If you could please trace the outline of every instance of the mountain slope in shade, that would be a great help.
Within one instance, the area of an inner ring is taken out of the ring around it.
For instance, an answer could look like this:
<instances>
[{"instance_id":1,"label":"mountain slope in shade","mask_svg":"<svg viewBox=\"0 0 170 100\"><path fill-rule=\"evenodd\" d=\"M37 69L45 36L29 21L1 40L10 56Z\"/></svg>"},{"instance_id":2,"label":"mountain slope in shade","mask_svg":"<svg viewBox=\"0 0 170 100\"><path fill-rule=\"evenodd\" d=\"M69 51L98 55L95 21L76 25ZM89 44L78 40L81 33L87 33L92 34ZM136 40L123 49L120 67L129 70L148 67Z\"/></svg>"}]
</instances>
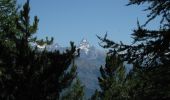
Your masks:
<instances>
[{"instance_id":1,"label":"mountain slope in shade","mask_svg":"<svg viewBox=\"0 0 170 100\"><path fill-rule=\"evenodd\" d=\"M100 70L99 72L100 66L105 64L105 52L103 51L101 51L97 49L93 46L90 46L89 42L85 39L83 39L80 43L79 47L78 47L80 50L80 57L75 60L76 65L78 66L77 69L78 73L78 77L79 77L83 85L85 85L85 94L87 98L91 96L95 91L96 89L100 89L98 83L98 78L100 75Z\"/></svg>"}]
</instances>

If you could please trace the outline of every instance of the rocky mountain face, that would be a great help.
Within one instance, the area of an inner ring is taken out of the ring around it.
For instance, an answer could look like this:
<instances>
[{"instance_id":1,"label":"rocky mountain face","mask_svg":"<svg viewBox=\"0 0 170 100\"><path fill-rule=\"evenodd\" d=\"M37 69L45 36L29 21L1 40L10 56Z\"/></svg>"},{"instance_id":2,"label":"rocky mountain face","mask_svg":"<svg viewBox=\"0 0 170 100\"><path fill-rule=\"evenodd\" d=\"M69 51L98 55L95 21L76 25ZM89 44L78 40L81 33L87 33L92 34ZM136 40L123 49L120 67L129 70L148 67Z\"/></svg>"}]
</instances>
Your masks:
<instances>
[{"instance_id":1,"label":"rocky mountain face","mask_svg":"<svg viewBox=\"0 0 170 100\"><path fill-rule=\"evenodd\" d=\"M83 39L80 43L79 47L78 47L80 50L80 57L76 59L75 63L76 63L78 67L77 69L78 73L78 77L79 77L83 85L84 83L85 87L85 91L86 97L90 97L94 92L97 89L99 89L98 80L99 75L100 77L100 72L99 70L101 66L105 64L105 52L103 51L101 51L97 49L93 46L90 45L87 40Z\"/></svg>"}]
</instances>

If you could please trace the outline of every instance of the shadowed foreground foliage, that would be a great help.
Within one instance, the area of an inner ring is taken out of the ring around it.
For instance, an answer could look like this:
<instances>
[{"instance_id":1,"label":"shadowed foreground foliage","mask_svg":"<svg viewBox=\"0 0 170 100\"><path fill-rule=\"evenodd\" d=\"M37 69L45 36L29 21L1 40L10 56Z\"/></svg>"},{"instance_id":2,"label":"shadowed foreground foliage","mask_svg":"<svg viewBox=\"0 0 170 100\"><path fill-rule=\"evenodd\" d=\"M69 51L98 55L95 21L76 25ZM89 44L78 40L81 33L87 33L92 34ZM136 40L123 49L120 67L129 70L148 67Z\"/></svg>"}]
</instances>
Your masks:
<instances>
[{"instance_id":1,"label":"shadowed foreground foliage","mask_svg":"<svg viewBox=\"0 0 170 100\"><path fill-rule=\"evenodd\" d=\"M34 37L38 26L38 19L35 15L32 26L30 23L30 19L29 12L30 11L29 4L29 0L25 4L22 10L18 11L15 0L1 0L0 3L0 61L0 99L3 100L55 100L59 99L60 94L64 88L66 88L70 86L73 80L76 76L76 67L73 62L74 58L78 55L75 55L76 49L75 45L71 41L71 47L65 51L66 52L61 53L57 51L52 52L45 49L41 50L31 44L46 45L52 43L53 39L44 41L42 40L38 40Z\"/></svg>"},{"instance_id":2,"label":"shadowed foreground foliage","mask_svg":"<svg viewBox=\"0 0 170 100\"><path fill-rule=\"evenodd\" d=\"M101 68L101 77L99 77L99 83L102 91L96 91L96 92L91 99L102 100L146 100L170 100L170 77L169 79L170 73L170 0L130 0L128 5L132 5L136 4L139 5L143 4L147 4L148 8L144 10L150 12L147 17L149 18L144 25L140 25L138 20L138 28L133 31L132 37L134 41L131 45L126 45L121 42L117 43L107 38L107 33L104 38L98 37L103 43L102 47L109 49L108 55L106 59L106 64L104 68ZM160 25L160 29L155 30L147 29L146 27L148 23L159 16L161 18ZM124 68L117 59L120 59L121 63L126 62L133 65L133 69L126 75ZM116 55L119 57L115 59ZM122 70L115 70L120 69Z\"/></svg>"},{"instance_id":3,"label":"shadowed foreground foliage","mask_svg":"<svg viewBox=\"0 0 170 100\"><path fill-rule=\"evenodd\" d=\"M29 10L30 12L29 4L29 0L25 4L22 10L18 11L15 0L1 0L0 3L0 100L56 100L60 99L69 100L82 100L84 95L83 91L83 87L77 80L73 85L72 83L76 75L76 67L74 64L74 58L77 57L76 48L71 41L71 47L61 54L59 51L50 52L45 49L40 50L32 45L35 44L42 46L52 43L53 39L44 41L42 40L37 40L35 36L39 21L37 17L34 17L32 26L30 23ZM105 66L100 68L101 75L98 79L101 90L96 92L90 99L95 100L166 100L170 99L170 26L170 0L129 0L129 5L137 4L138 5L145 4L149 7L144 10L149 12L148 19L144 25L137 23L138 27L133 31L132 37L134 41L130 46L122 43L116 43L107 38L106 34L104 38L98 37L104 44L102 44L103 47L111 50L107 54ZM158 16L161 17L160 28L156 30L147 29L146 27L148 23ZM134 67L127 73L125 63L129 63ZM70 88L64 92L62 91L67 88Z\"/></svg>"}]
</instances>

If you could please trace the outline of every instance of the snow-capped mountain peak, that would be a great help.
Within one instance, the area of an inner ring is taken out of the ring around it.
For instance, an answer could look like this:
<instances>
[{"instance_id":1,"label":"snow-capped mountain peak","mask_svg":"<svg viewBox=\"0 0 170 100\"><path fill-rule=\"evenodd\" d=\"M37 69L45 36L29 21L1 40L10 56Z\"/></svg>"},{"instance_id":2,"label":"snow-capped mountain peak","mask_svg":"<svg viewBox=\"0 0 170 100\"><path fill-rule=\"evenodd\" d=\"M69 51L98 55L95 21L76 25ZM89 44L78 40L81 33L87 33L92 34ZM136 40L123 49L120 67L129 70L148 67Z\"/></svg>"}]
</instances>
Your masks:
<instances>
[{"instance_id":1,"label":"snow-capped mountain peak","mask_svg":"<svg viewBox=\"0 0 170 100\"><path fill-rule=\"evenodd\" d=\"M88 54L90 46L89 42L84 38L83 38L80 43L78 48L81 50L82 50L87 54Z\"/></svg>"}]
</instances>

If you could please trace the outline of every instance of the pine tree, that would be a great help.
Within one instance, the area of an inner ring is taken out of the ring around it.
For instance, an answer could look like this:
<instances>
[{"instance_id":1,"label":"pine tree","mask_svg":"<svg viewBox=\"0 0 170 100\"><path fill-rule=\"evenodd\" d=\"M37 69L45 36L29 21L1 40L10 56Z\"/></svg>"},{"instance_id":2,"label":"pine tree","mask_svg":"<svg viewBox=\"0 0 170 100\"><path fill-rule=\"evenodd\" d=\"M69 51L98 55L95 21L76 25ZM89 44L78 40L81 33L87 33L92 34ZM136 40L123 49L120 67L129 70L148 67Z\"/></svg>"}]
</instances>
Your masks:
<instances>
[{"instance_id":1,"label":"pine tree","mask_svg":"<svg viewBox=\"0 0 170 100\"><path fill-rule=\"evenodd\" d=\"M124 61L120 61L122 60L117 56L109 55L107 55L106 59L106 63L104 69L102 66L100 69L101 77L98 78L100 87L101 87L101 91L96 91L94 95L93 95L91 99L94 100L129 100L127 99L131 100L129 98L128 92L130 89L128 85L127 85L129 80L128 79L128 75L126 75L125 65L124 67L123 62Z\"/></svg>"},{"instance_id":2,"label":"pine tree","mask_svg":"<svg viewBox=\"0 0 170 100\"><path fill-rule=\"evenodd\" d=\"M45 48L43 51L39 51L36 46L34 49L30 43L34 43L49 44L53 41L51 40L53 39L44 41L35 39L37 37L33 37L36 32L38 25L38 18L34 16L34 20L31 26L30 21L29 10L30 12L29 4L29 0L24 5L22 10L18 13L16 5L12 0L3 0L4 3L0 2L0 7L6 7L10 12L3 12L3 9L0 9L1 12L8 17L11 15L11 18L5 20L1 20L0 33L0 99L3 100L55 100L59 99L60 94L62 90L70 86L73 80L76 76L76 67L73 62L75 57L76 48L73 42L71 42L71 47L61 54L59 51L47 51ZM6 6L2 3L8 4L13 6ZM12 16L11 12L15 12ZM4 16L0 16L1 18Z\"/></svg>"},{"instance_id":3,"label":"pine tree","mask_svg":"<svg viewBox=\"0 0 170 100\"><path fill-rule=\"evenodd\" d=\"M100 98L100 94L98 90L95 90L94 94L93 94L89 100L102 100Z\"/></svg>"},{"instance_id":4,"label":"pine tree","mask_svg":"<svg viewBox=\"0 0 170 100\"><path fill-rule=\"evenodd\" d=\"M144 10L151 12L147 15L148 19L144 25L140 25L138 20L138 23L137 21L138 28L134 30L134 32L132 35L133 40L134 40L132 44L130 45L123 44L122 42L118 43L115 42L107 38L106 34L104 38L99 37L99 39L105 43L105 45L101 45L105 48L110 48L110 49L109 53L115 55L119 55L122 60L134 65L132 70L131 75L133 82L134 80L136 81L134 85L133 86L137 89L133 89L134 92L129 92L133 98L134 96L136 100L141 100L145 99L154 100L169 100L170 98L170 94L169 96L170 90L170 79L168 78L170 74L170 42L170 12L169 14L170 8L170 1L168 0L129 0L129 4L127 5L131 5L135 4L140 5L146 3L148 4L148 7ZM147 25L150 21L159 16L161 16L160 24L160 28L156 30L146 29Z\"/></svg>"},{"instance_id":5,"label":"pine tree","mask_svg":"<svg viewBox=\"0 0 170 100\"><path fill-rule=\"evenodd\" d=\"M82 85L81 84L80 80L78 79L77 78L70 88L66 88L68 89L64 91L63 94L60 99L63 100L84 100L85 99L84 96L84 86Z\"/></svg>"},{"instance_id":6,"label":"pine tree","mask_svg":"<svg viewBox=\"0 0 170 100\"><path fill-rule=\"evenodd\" d=\"M13 0L1 0L0 3L0 39L1 43L7 45L11 45L11 44L10 40L9 40L11 36L9 31L15 30L15 23L14 21L16 17L16 8L15 10L16 6L15 3L17 3Z\"/></svg>"}]
</instances>

